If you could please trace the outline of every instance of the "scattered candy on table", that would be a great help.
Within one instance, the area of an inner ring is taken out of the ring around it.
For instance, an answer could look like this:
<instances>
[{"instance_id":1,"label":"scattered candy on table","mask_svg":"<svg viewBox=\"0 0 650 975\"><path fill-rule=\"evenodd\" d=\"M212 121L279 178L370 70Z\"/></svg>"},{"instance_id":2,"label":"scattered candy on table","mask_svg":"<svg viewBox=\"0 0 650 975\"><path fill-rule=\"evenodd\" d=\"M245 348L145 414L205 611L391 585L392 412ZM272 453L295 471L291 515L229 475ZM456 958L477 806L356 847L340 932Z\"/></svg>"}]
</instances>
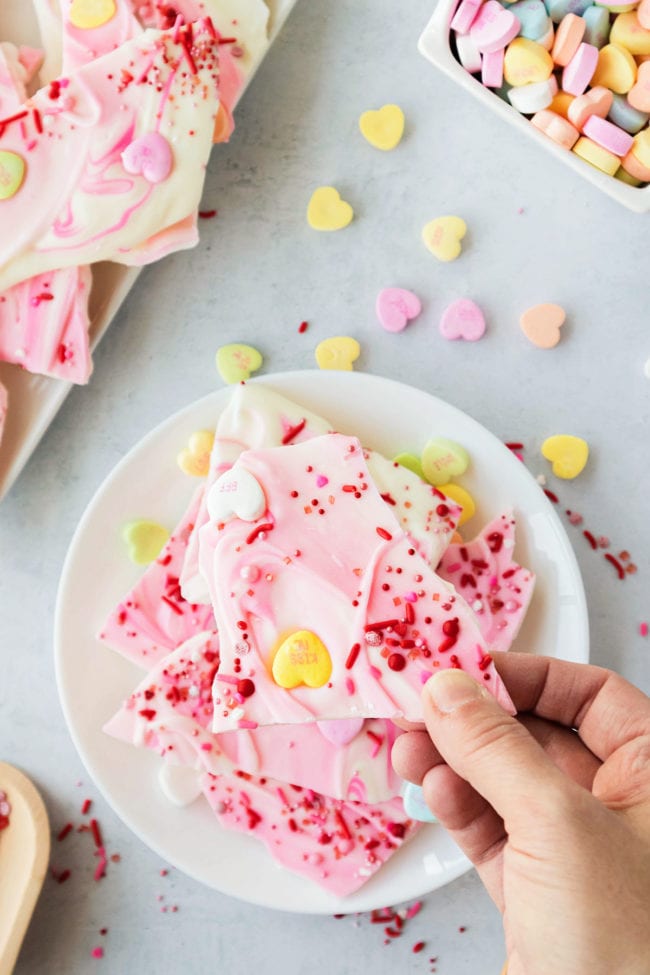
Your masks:
<instances>
[{"instance_id":1,"label":"scattered candy on table","mask_svg":"<svg viewBox=\"0 0 650 975\"><path fill-rule=\"evenodd\" d=\"M339 336L324 340L316 347L315 354L316 362L320 369L329 370L339 370L352 371L354 362L359 358L361 350L359 343L353 338L345 336Z\"/></svg>"},{"instance_id":2,"label":"scattered candy on table","mask_svg":"<svg viewBox=\"0 0 650 975\"><path fill-rule=\"evenodd\" d=\"M441 318L439 329L443 337L449 340L455 340L462 339L473 342L477 341L484 335L486 326L485 319L482 311L477 304L470 299L457 299L445 309Z\"/></svg>"},{"instance_id":3,"label":"scattered candy on table","mask_svg":"<svg viewBox=\"0 0 650 975\"><path fill-rule=\"evenodd\" d=\"M169 538L169 531L161 525L153 521L145 519L138 519L130 522L122 527L122 537L127 545L129 558L137 565L147 565L156 559Z\"/></svg>"},{"instance_id":4,"label":"scattered candy on table","mask_svg":"<svg viewBox=\"0 0 650 975\"><path fill-rule=\"evenodd\" d=\"M573 479L581 473L587 462L589 454L588 444L581 438L569 435L555 435L546 439L542 445L541 450L543 456L552 463L553 475L563 479Z\"/></svg>"},{"instance_id":5,"label":"scattered candy on table","mask_svg":"<svg viewBox=\"0 0 650 975\"><path fill-rule=\"evenodd\" d=\"M566 313L561 306L551 303L543 303L526 310L520 317L520 326L523 332L530 342L539 348L548 349L555 347L560 342L560 330L566 319Z\"/></svg>"},{"instance_id":6,"label":"scattered candy on table","mask_svg":"<svg viewBox=\"0 0 650 975\"><path fill-rule=\"evenodd\" d=\"M359 128L364 138L373 146L384 151L389 151L395 148L400 142L403 135L405 122L403 110L398 106L393 104L387 104L378 110L370 110L363 113L359 120Z\"/></svg>"},{"instance_id":7,"label":"scattered candy on table","mask_svg":"<svg viewBox=\"0 0 650 975\"><path fill-rule=\"evenodd\" d=\"M586 0L524 0L508 5L505 0L462 0L451 22L452 45L463 67L529 119L538 130L559 146L579 156L591 166L632 186L650 183L650 61L650 5L647 0L627 6L598 5Z\"/></svg>"},{"instance_id":8,"label":"scattered candy on table","mask_svg":"<svg viewBox=\"0 0 650 975\"><path fill-rule=\"evenodd\" d=\"M376 303L376 312L378 320L385 330L391 332L398 332L403 330L409 322L418 317L422 308L420 299L413 292L400 288L386 288L379 292Z\"/></svg>"},{"instance_id":9,"label":"scattered candy on table","mask_svg":"<svg viewBox=\"0 0 650 975\"><path fill-rule=\"evenodd\" d=\"M424 226L422 233L422 237L426 247L435 257L444 262L454 261L460 254L462 250L461 240L465 237L467 229L465 222L458 216L449 215L435 218Z\"/></svg>"},{"instance_id":10,"label":"scattered candy on table","mask_svg":"<svg viewBox=\"0 0 650 975\"><path fill-rule=\"evenodd\" d=\"M354 213L351 205L342 199L338 191L334 187L324 186L315 190L310 199L307 211L307 220L311 228L320 231L334 231L342 229L349 225L353 218Z\"/></svg>"},{"instance_id":11,"label":"scattered candy on table","mask_svg":"<svg viewBox=\"0 0 650 975\"><path fill-rule=\"evenodd\" d=\"M216 355L216 367L223 381L228 384L234 384L249 379L251 374L259 370L263 362L263 358L260 352L252 346L239 343L232 343L218 348Z\"/></svg>"}]
</instances>

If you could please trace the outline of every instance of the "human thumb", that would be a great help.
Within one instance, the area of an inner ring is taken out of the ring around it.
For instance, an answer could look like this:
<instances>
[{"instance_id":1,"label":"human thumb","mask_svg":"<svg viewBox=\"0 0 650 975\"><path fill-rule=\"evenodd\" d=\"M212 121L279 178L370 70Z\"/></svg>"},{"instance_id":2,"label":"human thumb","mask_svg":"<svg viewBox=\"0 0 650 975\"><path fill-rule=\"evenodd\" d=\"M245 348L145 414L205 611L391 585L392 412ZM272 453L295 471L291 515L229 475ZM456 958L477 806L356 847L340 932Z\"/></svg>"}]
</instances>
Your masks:
<instances>
[{"instance_id":1,"label":"human thumb","mask_svg":"<svg viewBox=\"0 0 650 975\"><path fill-rule=\"evenodd\" d=\"M527 823L534 808L548 803L550 793L567 790L568 780L551 761L537 742L517 720L506 713L486 689L460 669L447 669L438 672L427 681L422 693L425 723L429 734L446 763L484 797L504 820L508 829L518 822Z\"/></svg>"}]
</instances>

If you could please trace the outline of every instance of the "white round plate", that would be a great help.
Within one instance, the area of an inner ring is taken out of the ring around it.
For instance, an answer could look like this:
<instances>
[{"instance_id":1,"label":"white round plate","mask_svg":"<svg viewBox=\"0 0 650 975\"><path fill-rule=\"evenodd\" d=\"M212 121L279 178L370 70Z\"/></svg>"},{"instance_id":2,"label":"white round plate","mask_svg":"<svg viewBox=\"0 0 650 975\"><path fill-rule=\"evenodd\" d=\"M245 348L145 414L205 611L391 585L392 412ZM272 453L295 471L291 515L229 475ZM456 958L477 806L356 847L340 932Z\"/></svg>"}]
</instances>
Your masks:
<instances>
[{"instance_id":1,"label":"white round plate","mask_svg":"<svg viewBox=\"0 0 650 975\"><path fill-rule=\"evenodd\" d=\"M154 753L113 740L100 730L143 676L140 670L96 641L96 634L114 606L142 572L129 562L119 533L123 523L144 516L172 527L180 517L196 484L179 471L175 458L194 430L213 427L231 392L226 387L183 409L146 436L115 468L90 503L72 540L61 578L55 624L55 650L58 687L67 724L86 768L114 810L147 845L175 866L210 887L257 904L290 911L325 914L364 911L412 898L448 883L469 869L469 863L439 826L427 826L353 896L338 900L312 883L277 866L261 844L250 836L223 830L202 799L182 810L171 805L159 789L157 776L160 760ZM459 441L468 449L473 463L462 482L476 498L478 511L470 525L479 529L485 521L513 505L517 516L516 559L538 575L534 599L515 646L519 649L583 662L588 660L588 626L584 592L575 557L561 523L534 478L499 440L464 413L424 392L378 377L354 372L306 371L264 376L259 381L324 416L341 432L357 435L364 444L391 456L405 449L418 453L429 438L438 434Z\"/></svg>"}]
</instances>

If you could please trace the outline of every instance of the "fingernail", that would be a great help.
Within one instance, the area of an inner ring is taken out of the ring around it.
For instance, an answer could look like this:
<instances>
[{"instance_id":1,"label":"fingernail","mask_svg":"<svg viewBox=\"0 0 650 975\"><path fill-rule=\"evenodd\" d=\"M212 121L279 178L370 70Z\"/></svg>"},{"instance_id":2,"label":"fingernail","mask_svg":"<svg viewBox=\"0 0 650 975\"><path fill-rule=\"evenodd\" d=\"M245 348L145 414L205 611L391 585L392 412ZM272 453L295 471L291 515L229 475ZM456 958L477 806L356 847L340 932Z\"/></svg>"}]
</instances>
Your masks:
<instances>
[{"instance_id":1,"label":"fingernail","mask_svg":"<svg viewBox=\"0 0 650 975\"><path fill-rule=\"evenodd\" d=\"M433 705L441 712L446 714L451 713L461 706L472 701L484 696L484 690L471 676L459 669L448 669L436 673L430 678L425 686Z\"/></svg>"}]
</instances>

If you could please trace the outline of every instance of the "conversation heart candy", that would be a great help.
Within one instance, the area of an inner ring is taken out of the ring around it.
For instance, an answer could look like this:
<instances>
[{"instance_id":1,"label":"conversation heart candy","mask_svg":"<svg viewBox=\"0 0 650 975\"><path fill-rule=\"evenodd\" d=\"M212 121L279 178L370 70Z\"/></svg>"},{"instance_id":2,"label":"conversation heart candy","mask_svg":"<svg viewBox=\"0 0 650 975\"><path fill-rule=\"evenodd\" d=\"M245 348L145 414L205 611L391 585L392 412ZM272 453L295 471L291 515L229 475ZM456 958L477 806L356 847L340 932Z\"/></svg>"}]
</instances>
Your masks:
<instances>
[{"instance_id":1,"label":"conversation heart candy","mask_svg":"<svg viewBox=\"0 0 650 975\"><path fill-rule=\"evenodd\" d=\"M110 21L115 15L117 11L115 0L73 0L67 16L72 26L82 29L94 29L102 26Z\"/></svg>"},{"instance_id":2,"label":"conversation heart candy","mask_svg":"<svg viewBox=\"0 0 650 975\"><path fill-rule=\"evenodd\" d=\"M379 293L376 303L376 313L379 321L385 330L392 332L402 331L410 321L416 318L421 313L421 301L413 292L399 288L385 288Z\"/></svg>"},{"instance_id":3,"label":"conversation heart candy","mask_svg":"<svg viewBox=\"0 0 650 975\"><path fill-rule=\"evenodd\" d=\"M532 114L543 110L550 105L558 90L556 78L552 76L543 81L511 88L507 93L508 100L521 114Z\"/></svg>"},{"instance_id":4,"label":"conversation heart candy","mask_svg":"<svg viewBox=\"0 0 650 975\"><path fill-rule=\"evenodd\" d=\"M546 80L551 76L553 69L553 61L548 51L540 44L526 38L518 37L509 44L504 59L504 78L509 85L520 86L542 82Z\"/></svg>"},{"instance_id":5,"label":"conversation heart candy","mask_svg":"<svg viewBox=\"0 0 650 975\"><path fill-rule=\"evenodd\" d=\"M554 63L558 66L563 67L567 66L577 51L586 31L586 21L581 17L569 13L562 20L558 26L551 53Z\"/></svg>"},{"instance_id":6,"label":"conversation heart candy","mask_svg":"<svg viewBox=\"0 0 650 975\"><path fill-rule=\"evenodd\" d=\"M332 672L332 662L328 650L316 634L308 630L300 630L292 633L282 641L274 657L272 667L272 675L276 684L286 689L291 689L301 685L316 688L324 686L328 681Z\"/></svg>"},{"instance_id":7,"label":"conversation heart candy","mask_svg":"<svg viewBox=\"0 0 650 975\"><path fill-rule=\"evenodd\" d=\"M650 113L650 60L639 65L638 69L637 80L629 92L627 97L630 105L639 112L646 113Z\"/></svg>"},{"instance_id":8,"label":"conversation heart candy","mask_svg":"<svg viewBox=\"0 0 650 975\"><path fill-rule=\"evenodd\" d=\"M207 496L207 505L210 518L219 525L234 517L250 522L255 521L263 515L267 507L265 494L257 479L246 468L236 465L221 475L211 487Z\"/></svg>"},{"instance_id":9,"label":"conversation heart candy","mask_svg":"<svg viewBox=\"0 0 650 975\"><path fill-rule=\"evenodd\" d=\"M419 457L413 454L407 452L403 452L396 455L393 459L395 463L399 464L414 473L419 477L424 480L424 471L423 473L421 462Z\"/></svg>"},{"instance_id":10,"label":"conversation heart candy","mask_svg":"<svg viewBox=\"0 0 650 975\"><path fill-rule=\"evenodd\" d=\"M345 336L339 336L324 340L316 347L315 354L316 361L320 369L329 370L339 370L352 371L354 362L359 356L361 351L359 343L353 338Z\"/></svg>"},{"instance_id":11,"label":"conversation heart candy","mask_svg":"<svg viewBox=\"0 0 650 975\"><path fill-rule=\"evenodd\" d=\"M207 430L193 432L188 441L188 445L177 455L177 463L183 473L193 477L206 477L209 472L210 456L214 442L214 432Z\"/></svg>"},{"instance_id":12,"label":"conversation heart candy","mask_svg":"<svg viewBox=\"0 0 650 975\"><path fill-rule=\"evenodd\" d=\"M536 128L557 144L567 149L571 149L579 137L579 131L565 118L549 110L542 110L532 117L531 122Z\"/></svg>"},{"instance_id":13,"label":"conversation heart candy","mask_svg":"<svg viewBox=\"0 0 650 975\"><path fill-rule=\"evenodd\" d=\"M511 13L515 15L521 26L520 31L520 36L536 41L540 40L547 32L552 23L547 13L543 0L519 0L508 8Z\"/></svg>"},{"instance_id":14,"label":"conversation heart candy","mask_svg":"<svg viewBox=\"0 0 650 975\"><path fill-rule=\"evenodd\" d=\"M407 781L404 787L402 797L404 809L407 816L412 819L421 822L436 823L437 819L426 804L423 791L421 787Z\"/></svg>"},{"instance_id":15,"label":"conversation heart candy","mask_svg":"<svg viewBox=\"0 0 650 975\"><path fill-rule=\"evenodd\" d=\"M478 48L483 53L488 53L503 49L518 35L520 28L520 23L516 16L509 10L502 6L499 0L487 0L482 5L470 29L470 35Z\"/></svg>"},{"instance_id":16,"label":"conversation heart candy","mask_svg":"<svg viewBox=\"0 0 650 975\"><path fill-rule=\"evenodd\" d=\"M448 262L455 260L460 254L462 249L461 240L466 236L467 228L464 220L457 216L447 215L438 217L426 224L422 232L422 237L426 247L441 261Z\"/></svg>"},{"instance_id":17,"label":"conversation heart candy","mask_svg":"<svg viewBox=\"0 0 650 975\"><path fill-rule=\"evenodd\" d=\"M321 231L335 231L344 228L349 225L353 218L353 210L350 204L343 200L335 187L324 186L315 190L309 202L307 212L307 219L309 224L313 229Z\"/></svg>"},{"instance_id":18,"label":"conversation heart candy","mask_svg":"<svg viewBox=\"0 0 650 975\"><path fill-rule=\"evenodd\" d=\"M373 146L384 151L389 151L396 147L402 139L405 122L404 114L401 108L394 104L387 104L376 110L368 110L359 117L359 128L365 139Z\"/></svg>"},{"instance_id":19,"label":"conversation heart candy","mask_svg":"<svg viewBox=\"0 0 650 975\"><path fill-rule=\"evenodd\" d=\"M609 121L592 114L583 126L584 135L600 146L616 156L623 157L632 147L634 139L631 135Z\"/></svg>"},{"instance_id":20,"label":"conversation heart candy","mask_svg":"<svg viewBox=\"0 0 650 975\"><path fill-rule=\"evenodd\" d=\"M145 519L138 519L127 523L122 529L122 537L127 545L129 558L137 565L147 565L156 559L169 538L169 531L157 522Z\"/></svg>"},{"instance_id":21,"label":"conversation heart candy","mask_svg":"<svg viewBox=\"0 0 650 975\"><path fill-rule=\"evenodd\" d=\"M122 153L122 162L126 171L133 175L142 175L149 183L156 184L163 182L170 174L173 164L173 156L169 142L160 134L156 132L150 132L136 139L128 145Z\"/></svg>"},{"instance_id":22,"label":"conversation heart candy","mask_svg":"<svg viewBox=\"0 0 650 975\"><path fill-rule=\"evenodd\" d=\"M554 435L545 440L541 448L542 455L548 460L552 462L552 470L554 475L562 479L573 479L581 473L587 462L589 454L588 443L581 438L570 435Z\"/></svg>"},{"instance_id":23,"label":"conversation heart candy","mask_svg":"<svg viewBox=\"0 0 650 975\"><path fill-rule=\"evenodd\" d=\"M635 135L643 129L648 123L650 112L644 112L634 108L628 101L626 96L617 94L613 94L613 98L608 117L612 122L631 134Z\"/></svg>"},{"instance_id":24,"label":"conversation heart candy","mask_svg":"<svg viewBox=\"0 0 650 975\"><path fill-rule=\"evenodd\" d=\"M457 300L448 306L444 311L440 322L439 329L444 338L451 340L463 339L472 342L477 341L483 336L486 326L483 314L478 305L470 299L463 298Z\"/></svg>"},{"instance_id":25,"label":"conversation heart candy","mask_svg":"<svg viewBox=\"0 0 650 975\"><path fill-rule=\"evenodd\" d=\"M559 305L551 303L543 303L526 310L520 317L520 327L528 339L536 346L543 349L550 349L557 345L560 339L560 330L566 319L566 313Z\"/></svg>"},{"instance_id":26,"label":"conversation heart candy","mask_svg":"<svg viewBox=\"0 0 650 975\"><path fill-rule=\"evenodd\" d=\"M616 173L621 163L619 157L587 137L581 137L575 144L572 151L586 162L595 168L611 176Z\"/></svg>"},{"instance_id":27,"label":"conversation heart candy","mask_svg":"<svg viewBox=\"0 0 650 975\"><path fill-rule=\"evenodd\" d=\"M0 201L9 199L17 193L21 186L25 177L26 167L24 159L18 154L12 151L6 150L0 150Z\"/></svg>"},{"instance_id":28,"label":"conversation heart candy","mask_svg":"<svg viewBox=\"0 0 650 975\"><path fill-rule=\"evenodd\" d=\"M439 486L439 490L449 498L461 507L462 511L458 522L459 527L463 525L472 518L476 510L476 504L471 494L464 488L460 485L453 483L446 483Z\"/></svg>"},{"instance_id":29,"label":"conversation heart candy","mask_svg":"<svg viewBox=\"0 0 650 975\"><path fill-rule=\"evenodd\" d=\"M438 437L427 442L422 452L421 461L423 472L427 481L436 486L446 484L450 478L461 475L466 471L469 464L469 453L458 443L443 437Z\"/></svg>"},{"instance_id":30,"label":"conversation heart candy","mask_svg":"<svg viewBox=\"0 0 650 975\"><path fill-rule=\"evenodd\" d=\"M583 42L578 47L574 54L562 72L562 89L576 96L580 95L584 92L594 76L599 60L599 50L593 46ZM594 85L599 84L595 80Z\"/></svg>"},{"instance_id":31,"label":"conversation heart candy","mask_svg":"<svg viewBox=\"0 0 650 975\"><path fill-rule=\"evenodd\" d=\"M613 43L609 43L600 49L596 69L592 76L591 83L593 87L603 86L618 94L626 94L636 81L637 66L630 52L624 47Z\"/></svg>"},{"instance_id":32,"label":"conversation heart candy","mask_svg":"<svg viewBox=\"0 0 650 975\"><path fill-rule=\"evenodd\" d=\"M318 729L325 738L337 747L343 747L354 739L362 729L364 722L364 718L350 718L346 719L325 720L316 722Z\"/></svg>"},{"instance_id":33,"label":"conversation heart candy","mask_svg":"<svg viewBox=\"0 0 650 975\"><path fill-rule=\"evenodd\" d=\"M615 19L610 32L610 40L612 44L620 45L632 55L650 55L650 31L642 26L639 21L636 10L632 10L628 12L620 13Z\"/></svg>"},{"instance_id":34,"label":"conversation heart candy","mask_svg":"<svg viewBox=\"0 0 650 975\"><path fill-rule=\"evenodd\" d=\"M237 343L232 343L219 348L216 354L216 367L222 379L228 384L232 384L246 380L262 366L263 358L257 349L249 345Z\"/></svg>"},{"instance_id":35,"label":"conversation heart candy","mask_svg":"<svg viewBox=\"0 0 650 975\"><path fill-rule=\"evenodd\" d=\"M604 119L610 110L613 102L613 92L601 85L594 87L575 98L568 107L567 116L572 125L581 130L591 115L596 115Z\"/></svg>"}]
</instances>

